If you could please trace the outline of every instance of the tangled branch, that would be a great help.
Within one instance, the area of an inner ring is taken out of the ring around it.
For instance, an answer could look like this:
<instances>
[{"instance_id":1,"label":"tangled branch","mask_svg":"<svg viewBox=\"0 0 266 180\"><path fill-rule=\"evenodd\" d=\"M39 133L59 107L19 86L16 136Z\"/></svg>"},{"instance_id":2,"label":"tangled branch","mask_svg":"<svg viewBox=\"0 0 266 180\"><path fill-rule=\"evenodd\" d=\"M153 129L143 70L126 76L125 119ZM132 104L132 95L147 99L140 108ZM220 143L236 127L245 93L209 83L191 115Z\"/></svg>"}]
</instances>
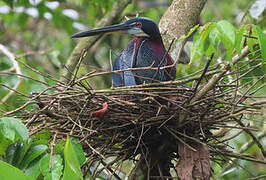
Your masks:
<instances>
[{"instance_id":1,"label":"tangled branch","mask_svg":"<svg viewBox=\"0 0 266 180\"><path fill-rule=\"evenodd\" d=\"M239 153L232 151L226 142L244 132L249 135L265 157L265 151L259 139L252 133L258 129L250 126L246 119L249 114L261 114L261 109L265 107L266 101L257 97L255 93L265 86L254 87L265 79L265 75L258 77L256 81L249 81L245 83L240 83L246 73L259 67L257 65L249 67L241 71L243 57L247 57L249 53L245 48L241 55L234 57L233 64L238 66L237 70L230 68L229 63L218 63L210 66L211 58L207 63L205 68L176 81L163 82L111 89L95 90L90 85L90 79L101 74L93 71L81 77L77 77L78 67L73 74L73 78L67 83L56 80L48 76L44 76L53 80L57 83L40 92L32 94L24 106L3 115L9 116L20 112L30 130L31 135L47 129L57 138L64 138L68 135L78 138L88 156L87 163L83 165L84 174L92 168L96 170L92 173L94 178L105 169L118 179L117 169L126 159L137 163L132 171L130 177L134 177L140 169L144 171L146 178L159 177L170 177L170 170L177 172L179 179L184 175L184 171L190 169L191 177L205 179L210 178L210 160L217 162L217 156L227 157L221 162L231 158L238 158L259 163L266 164L265 161L244 153ZM99 116L95 113L101 109L104 103L107 110L105 114ZM29 104L36 104L36 109L29 111L23 110ZM233 129L240 129L238 133L231 137L225 137ZM80 64L84 56L84 53L79 60ZM109 73L118 73L116 72L102 72L102 74ZM36 74L41 72L32 69ZM95 164L103 164L101 168ZM249 58L248 63L254 61ZM112 157L112 161L105 160Z\"/></svg>"}]
</instances>

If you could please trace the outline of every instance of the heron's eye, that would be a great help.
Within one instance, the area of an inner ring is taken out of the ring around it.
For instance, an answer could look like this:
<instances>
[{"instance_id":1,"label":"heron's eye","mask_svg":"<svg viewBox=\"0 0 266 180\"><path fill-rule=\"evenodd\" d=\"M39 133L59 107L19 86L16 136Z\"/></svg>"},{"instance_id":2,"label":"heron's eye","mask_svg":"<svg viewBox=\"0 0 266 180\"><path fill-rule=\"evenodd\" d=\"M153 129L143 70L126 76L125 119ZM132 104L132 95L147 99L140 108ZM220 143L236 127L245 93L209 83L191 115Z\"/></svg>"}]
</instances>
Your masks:
<instances>
[{"instance_id":1,"label":"heron's eye","mask_svg":"<svg viewBox=\"0 0 266 180\"><path fill-rule=\"evenodd\" d=\"M136 21L136 26L137 28L141 28L142 25L140 21L138 21L137 23Z\"/></svg>"}]
</instances>

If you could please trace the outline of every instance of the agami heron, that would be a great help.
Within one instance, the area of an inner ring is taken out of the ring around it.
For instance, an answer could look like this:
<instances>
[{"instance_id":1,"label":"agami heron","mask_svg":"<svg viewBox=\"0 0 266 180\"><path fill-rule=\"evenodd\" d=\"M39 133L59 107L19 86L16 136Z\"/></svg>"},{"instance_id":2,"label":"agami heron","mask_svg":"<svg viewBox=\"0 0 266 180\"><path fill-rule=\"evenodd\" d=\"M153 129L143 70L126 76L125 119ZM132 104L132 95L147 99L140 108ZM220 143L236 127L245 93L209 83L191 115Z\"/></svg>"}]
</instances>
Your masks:
<instances>
[{"instance_id":1,"label":"agami heron","mask_svg":"<svg viewBox=\"0 0 266 180\"><path fill-rule=\"evenodd\" d=\"M156 23L149 19L144 17L137 17L129 20L121 24L101 28L93 29L72 35L72 38L76 38L99 35L104 33L113 32L124 32L128 34L134 35L134 38L130 41L126 47L119 56L118 56L113 65L113 71L122 70L122 72L113 73L112 76L113 83L115 87L138 85L138 84L173 80L175 77L176 70L175 67L161 68L165 66L172 65L173 61L166 50L164 46L160 32L158 27ZM131 68L137 68L137 71ZM149 69L150 66L153 69ZM131 70L126 70L130 68Z\"/></svg>"}]
</instances>

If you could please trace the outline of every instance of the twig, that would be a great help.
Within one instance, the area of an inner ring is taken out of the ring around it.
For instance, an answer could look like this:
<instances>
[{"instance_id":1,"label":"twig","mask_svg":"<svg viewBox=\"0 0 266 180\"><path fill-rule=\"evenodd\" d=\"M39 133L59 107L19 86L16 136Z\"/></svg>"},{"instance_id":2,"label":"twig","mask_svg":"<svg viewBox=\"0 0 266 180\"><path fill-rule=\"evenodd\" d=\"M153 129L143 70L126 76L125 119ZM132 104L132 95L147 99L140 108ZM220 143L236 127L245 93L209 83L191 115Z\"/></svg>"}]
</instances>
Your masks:
<instances>
[{"instance_id":1,"label":"twig","mask_svg":"<svg viewBox=\"0 0 266 180\"><path fill-rule=\"evenodd\" d=\"M264 160L257 159L254 157L247 155L238 153L223 151L219 151L221 150L216 149L217 153L220 154L224 155L225 156L233 157L245 160L254 162L264 164L266 164L266 161Z\"/></svg>"},{"instance_id":2,"label":"twig","mask_svg":"<svg viewBox=\"0 0 266 180\"><path fill-rule=\"evenodd\" d=\"M192 103L198 100L206 94L209 90L213 88L216 84L223 76L229 69L230 67L228 63L227 64L226 63L222 69L221 68L222 72L220 72L220 73L213 76L212 79L210 79L208 83L205 85L204 86L197 94L196 96L195 94L195 97L191 99L190 103Z\"/></svg>"},{"instance_id":3,"label":"twig","mask_svg":"<svg viewBox=\"0 0 266 180\"><path fill-rule=\"evenodd\" d=\"M181 85L191 81L199 79L200 76L195 76L197 77L192 77L187 79L171 81L160 82L158 83L153 83L137 85L133 86L117 87L114 89L119 89L119 90L140 88L147 87L158 86L175 85ZM216 74L222 71L220 70L214 70L216 71L211 71L207 73L206 72L206 76L208 76ZM94 90L94 92L99 92L112 91L114 90ZM113 72L103 72L102 75L106 74L110 74ZM112 71L115 73L124 71L126 70L120 70L118 71ZM79 79L82 80L89 78L87 77L84 77L82 78ZM129 70L136 70L139 68L133 68Z\"/></svg>"},{"instance_id":4,"label":"twig","mask_svg":"<svg viewBox=\"0 0 266 180\"><path fill-rule=\"evenodd\" d=\"M9 116L10 115L23 109L30 104L35 104L35 102L29 101L27 102L21 106L20 107L8 112L4 113L4 115L2 116L0 116L1 117Z\"/></svg>"},{"instance_id":5,"label":"twig","mask_svg":"<svg viewBox=\"0 0 266 180\"><path fill-rule=\"evenodd\" d=\"M119 180L123 180L114 172L116 171L114 171L109 167L120 159L118 158L114 160L113 161L108 163L109 164L105 163L102 159L101 162L104 166L103 168L98 171L99 172L100 172L104 169L107 169L110 173L111 171L112 175L115 175L113 176Z\"/></svg>"},{"instance_id":6,"label":"twig","mask_svg":"<svg viewBox=\"0 0 266 180\"><path fill-rule=\"evenodd\" d=\"M246 57L249 52L248 46L245 46L242 50L240 55L241 56L237 55L232 58L232 63L235 64L239 62L242 58Z\"/></svg>"},{"instance_id":7,"label":"twig","mask_svg":"<svg viewBox=\"0 0 266 180\"><path fill-rule=\"evenodd\" d=\"M179 141L189 148L191 150L195 152L198 151L196 149L192 147L187 143L180 138L169 129L168 130L167 126L164 126L165 131L166 130Z\"/></svg>"},{"instance_id":8,"label":"twig","mask_svg":"<svg viewBox=\"0 0 266 180\"><path fill-rule=\"evenodd\" d=\"M206 63L202 73L198 81L197 82L197 83L194 89L194 95L192 97L194 96L197 91L198 88L201 82L201 81L205 75L213 58L214 54L215 53L212 53L210 58L208 59L207 63Z\"/></svg>"},{"instance_id":9,"label":"twig","mask_svg":"<svg viewBox=\"0 0 266 180\"><path fill-rule=\"evenodd\" d=\"M17 74L22 75L21 69L20 68L15 58L15 55L8 50L4 45L0 44L0 51L8 57L12 62ZM14 93L14 91L9 91L9 92L6 96L1 99L0 104L2 104L6 102ZM21 84L22 80L21 76L18 76L18 79L16 83L12 89L16 90L19 86Z\"/></svg>"},{"instance_id":10,"label":"twig","mask_svg":"<svg viewBox=\"0 0 266 180\"><path fill-rule=\"evenodd\" d=\"M144 126L142 123L142 127L141 132L138 138L138 142L133 154L135 154L140 144L142 136L143 134Z\"/></svg>"},{"instance_id":11,"label":"twig","mask_svg":"<svg viewBox=\"0 0 266 180\"><path fill-rule=\"evenodd\" d=\"M265 73L263 76L259 78L256 82L245 91L242 96L236 103L237 104L239 104L241 101L242 103L242 101L249 91L254 87L255 87L256 84L266 77Z\"/></svg>"},{"instance_id":12,"label":"twig","mask_svg":"<svg viewBox=\"0 0 266 180\"><path fill-rule=\"evenodd\" d=\"M167 56L173 44L176 39L174 38L173 38L168 48L168 49L164 54L161 60L160 61L159 65L158 66L157 68L156 66L156 71L153 76L152 79L153 80L154 80L158 73L164 61L168 62L167 61ZM170 71L170 75L167 70L164 70L165 73L170 77L171 77L171 73ZM175 64L174 61L173 64ZM172 69L171 70L172 72Z\"/></svg>"},{"instance_id":13,"label":"twig","mask_svg":"<svg viewBox=\"0 0 266 180\"><path fill-rule=\"evenodd\" d=\"M97 154L103 159L105 159L105 158L100 152L95 149L87 142L86 143L93 152Z\"/></svg>"},{"instance_id":14,"label":"twig","mask_svg":"<svg viewBox=\"0 0 266 180\"><path fill-rule=\"evenodd\" d=\"M52 143L50 145L50 153L49 168L50 172L52 172L52 164L53 166L52 160L53 154L55 143L56 138L57 136L57 132L55 132Z\"/></svg>"},{"instance_id":15,"label":"twig","mask_svg":"<svg viewBox=\"0 0 266 180\"><path fill-rule=\"evenodd\" d=\"M263 146L256 137L252 134L250 130L246 128L243 129L243 130L252 137L253 140L257 145L260 149L265 159L266 159L266 151L265 151ZM239 119L235 118L234 119L240 126L245 127L245 126Z\"/></svg>"},{"instance_id":16,"label":"twig","mask_svg":"<svg viewBox=\"0 0 266 180\"><path fill-rule=\"evenodd\" d=\"M16 73L4 72L0 72L0 76L1 74L5 74L14 75L19 76L17 77L22 79L22 77L28 79L30 79L34 81L38 82L47 86L49 86L49 84L43 81L36 79L32 78L32 77L21 74ZM17 89L13 87L12 89Z\"/></svg>"},{"instance_id":17,"label":"twig","mask_svg":"<svg viewBox=\"0 0 266 180\"><path fill-rule=\"evenodd\" d=\"M239 149L239 153L243 153L249 149L255 142L254 143L253 139L251 140L242 146L240 150ZM237 159L238 158L235 158L231 160L233 162L229 164L224 168L223 169L222 173L226 171L232 167L234 163ZM258 140L260 140L265 137L266 137L266 131L264 132L259 135L258 136Z\"/></svg>"},{"instance_id":18,"label":"twig","mask_svg":"<svg viewBox=\"0 0 266 180\"><path fill-rule=\"evenodd\" d=\"M266 174L262 174L264 175L260 175L252 178L248 178L247 180L260 180L266 177Z\"/></svg>"},{"instance_id":19,"label":"twig","mask_svg":"<svg viewBox=\"0 0 266 180\"><path fill-rule=\"evenodd\" d=\"M87 53L87 51L85 51L85 48L81 53L81 55L76 66L75 71L73 76L74 76L70 82L68 83L71 87L72 86L75 84L75 79L76 81L78 71L80 67L81 63L85 57Z\"/></svg>"}]
</instances>

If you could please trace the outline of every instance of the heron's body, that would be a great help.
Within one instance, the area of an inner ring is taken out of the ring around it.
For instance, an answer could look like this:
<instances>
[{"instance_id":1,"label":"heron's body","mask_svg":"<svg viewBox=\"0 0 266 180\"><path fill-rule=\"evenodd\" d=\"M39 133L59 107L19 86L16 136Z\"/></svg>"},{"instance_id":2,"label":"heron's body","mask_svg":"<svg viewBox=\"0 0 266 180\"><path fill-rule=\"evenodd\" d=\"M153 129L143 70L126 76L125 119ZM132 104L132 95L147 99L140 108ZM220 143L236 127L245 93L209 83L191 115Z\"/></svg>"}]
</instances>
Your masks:
<instances>
[{"instance_id":1,"label":"heron's body","mask_svg":"<svg viewBox=\"0 0 266 180\"><path fill-rule=\"evenodd\" d=\"M169 68L165 69L162 67L173 64L173 62L164 47L162 41L151 39L147 37L136 37L132 40L131 40L127 46L120 55L115 61L113 67L113 71L131 68L138 68L141 70L123 71L125 72L116 73L112 74L112 79L114 83L114 86L129 86L141 84L145 82L146 83L156 82L163 81L168 81L174 79L175 75L175 68ZM149 67L153 67L153 70L149 70Z\"/></svg>"},{"instance_id":2,"label":"heron's body","mask_svg":"<svg viewBox=\"0 0 266 180\"><path fill-rule=\"evenodd\" d=\"M107 32L120 31L124 31L135 36L129 43L115 61L113 66L114 74L113 72L112 77L113 83L115 87L124 86L129 86L147 83L165 81L173 80L175 77L175 67L164 68L164 66L172 65L174 63L165 48L158 27L154 22L147 18L138 17L129 20L122 24L91 30L73 35L73 37L82 37L95 35ZM119 70L121 72L115 72L115 71ZM137 68L137 70L131 68ZM128 71L125 69L130 69Z\"/></svg>"}]
</instances>

